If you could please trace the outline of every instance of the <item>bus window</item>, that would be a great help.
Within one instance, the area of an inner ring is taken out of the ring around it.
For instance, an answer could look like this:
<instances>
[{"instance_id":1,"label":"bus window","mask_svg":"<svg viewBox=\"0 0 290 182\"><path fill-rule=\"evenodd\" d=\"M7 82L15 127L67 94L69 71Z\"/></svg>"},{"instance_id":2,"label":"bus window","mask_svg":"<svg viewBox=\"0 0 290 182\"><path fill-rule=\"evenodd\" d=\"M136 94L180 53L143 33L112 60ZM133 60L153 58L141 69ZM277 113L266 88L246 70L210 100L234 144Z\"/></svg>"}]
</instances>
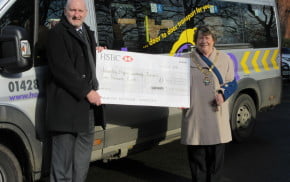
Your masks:
<instances>
[{"instance_id":1,"label":"bus window","mask_svg":"<svg viewBox=\"0 0 290 182\"><path fill-rule=\"evenodd\" d=\"M112 5L111 6L112 26L114 34L114 44L113 48L116 49L124 48L128 48L131 50L135 51L138 46L139 36L137 25L136 9L134 5L133 4L125 3L114 2L110 4Z\"/></svg>"},{"instance_id":2,"label":"bus window","mask_svg":"<svg viewBox=\"0 0 290 182\"><path fill-rule=\"evenodd\" d=\"M34 15L34 1L32 0L18 0L20 1L16 1L12 7L4 14L0 21L0 29L1 29L8 25L14 25L19 26L25 28L28 32L30 36L31 39L30 42L32 44L33 35Z\"/></svg>"},{"instance_id":3,"label":"bus window","mask_svg":"<svg viewBox=\"0 0 290 182\"><path fill-rule=\"evenodd\" d=\"M109 2L100 0L96 0L95 5L99 38L100 44L108 46L108 48L118 50L126 50L139 52L162 53L168 53L174 43L178 38L181 32L185 29L185 25L180 26L176 26L179 21L184 17L184 10L183 1L176 0L168 1L142 1L138 0L132 1L125 0L121 1L114 0Z\"/></svg>"},{"instance_id":4,"label":"bus window","mask_svg":"<svg viewBox=\"0 0 290 182\"><path fill-rule=\"evenodd\" d=\"M241 27L241 23L243 20L241 13L240 5L237 3L228 2L212 1L213 6L210 10L208 15L204 18L204 23L208 24L214 27L217 37L217 43L220 44L238 44L245 43L244 39L243 28Z\"/></svg>"},{"instance_id":5,"label":"bus window","mask_svg":"<svg viewBox=\"0 0 290 182\"><path fill-rule=\"evenodd\" d=\"M35 66L46 64L45 46L48 30L52 28L55 24L59 22L60 19L63 14L64 7L66 2L66 0L40 0L39 3L39 21L38 36L38 40L36 44L36 48L35 55L36 53L35 60Z\"/></svg>"},{"instance_id":6,"label":"bus window","mask_svg":"<svg viewBox=\"0 0 290 182\"><path fill-rule=\"evenodd\" d=\"M100 44L108 46L108 48L118 50L125 50L141 52L158 53L169 53L173 55L182 50L185 45L195 45L192 39L194 32L194 28L202 24L206 24L210 25L216 30L217 38L217 45L222 45L223 47L240 48L257 48L278 47L277 29L273 7L264 5L258 5L218 0L189 0L183 1L177 0L165 1L160 1L121 0L114 0L110 1L96 0L95 2L99 39Z\"/></svg>"},{"instance_id":7,"label":"bus window","mask_svg":"<svg viewBox=\"0 0 290 182\"><path fill-rule=\"evenodd\" d=\"M277 28L275 15L273 7L262 5L245 5L243 9L244 11L243 13L245 17L244 28L245 37L247 38L247 42L252 43L255 48L272 47L277 47L278 45L278 41Z\"/></svg>"},{"instance_id":8,"label":"bus window","mask_svg":"<svg viewBox=\"0 0 290 182\"><path fill-rule=\"evenodd\" d=\"M206 4L212 5L209 10L198 14L187 23L191 27L195 27L201 24L207 24L212 26L216 30L217 38L217 44L227 45L238 45L251 48L274 47L278 47L277 29L273 7L262 5L251 5L233 2L227 2L219 0L191 0L187 3L192 5L187 7L187 12L193 11L195 8L202 7L206 6Z\"/></svg>"},{"instance_id":9,"label":"bus window","mask_svg":"<svg viewBox=\"0 0 290 182\"><path fill-rule=\"evenodd\" d=\"M40 13L39 24L40 26L44 26L49 29L51 29L60 19L62 17L66 1L67 0L40 0L40 5L39 9Z\"/></svg>"},{"instance_id":10,"label":"bus window","mask_svg":"<svg viewBox=\"0 0 290 182\"><path fill-rule=\"evenodd\" d=\"M106 46L110 49L113 49L114 46L113 46L116 42L114 39L112 24L112 19L110 11L110 1L95 0L96 22L97 21L98 41L101 46ZM119 47L121 46L116 46Z\"/></svg>"},{"instance_id":11,"label":"bus window","mask_svg":"<svg viewBox=\"0 0 290 182\"><path fill-rule=\"evenodd\" d=\"M254 5L238 3L217 1L213 1L212 3L215 7L213 13L215 13L214 18L210 19L205 19L206 22L209 22L215 26L218 32L222 32L218 36L218 43L223 44L241 44L248 45L253 48L278 47L278 39L276 22L273 7L262 5Z\"/></svg>"}]
</instances>

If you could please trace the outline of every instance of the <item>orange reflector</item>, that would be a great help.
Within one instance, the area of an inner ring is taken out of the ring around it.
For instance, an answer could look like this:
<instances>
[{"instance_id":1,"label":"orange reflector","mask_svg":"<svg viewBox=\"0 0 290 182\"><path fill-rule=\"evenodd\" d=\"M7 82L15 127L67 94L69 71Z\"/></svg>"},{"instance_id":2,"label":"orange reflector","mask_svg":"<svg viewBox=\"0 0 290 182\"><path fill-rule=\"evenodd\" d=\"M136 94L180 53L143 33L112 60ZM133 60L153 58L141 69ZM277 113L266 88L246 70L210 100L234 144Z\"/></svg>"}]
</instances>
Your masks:
<instances>
[{"instance_id":1,"label":"orange reflector","mask_svg":"<svg viewBox=\"0 0 290 182\"><path fill-rule=\"evenodd\" d=\"M29 40L21 40L20 44L21 42L21 49L20 47L21 51L21 55L26 58L31 57L31 54L30 45L28 41Z\"/></svg>"},{"instance_id":2,"label":"orange reflector","mask_svg":"<svg viewBox=\"0 0 290 182\"><path fill-rule=\"evenodd\" d=\"M95 141L94 139L93 145L98 145L102 143L102 140L100 139L96 139Z\"/></svg>"}]
</instances>

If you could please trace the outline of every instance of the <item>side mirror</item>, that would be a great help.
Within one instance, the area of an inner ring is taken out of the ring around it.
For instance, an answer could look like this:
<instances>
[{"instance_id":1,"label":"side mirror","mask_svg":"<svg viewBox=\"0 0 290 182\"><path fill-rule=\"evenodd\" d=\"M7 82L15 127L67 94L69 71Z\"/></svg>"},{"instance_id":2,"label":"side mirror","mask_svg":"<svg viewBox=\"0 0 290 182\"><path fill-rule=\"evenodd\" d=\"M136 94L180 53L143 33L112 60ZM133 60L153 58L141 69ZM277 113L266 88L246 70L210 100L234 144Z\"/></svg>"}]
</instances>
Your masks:
<instances>
[{"instance_id":1,"label":"side mirror","mask_svg":"<svg viewBox=\"0 0 290 182\"><path fill-rule=\"evenodd\" d=\"M9 73L19 73L27 70L31 68L32 66L32 61L31 54L30 45L28 41L29 36L27 31L23 28L18 26L16 26L9 25L2 29L0 36L0 72Z\"/></svg>"}]
</instances>

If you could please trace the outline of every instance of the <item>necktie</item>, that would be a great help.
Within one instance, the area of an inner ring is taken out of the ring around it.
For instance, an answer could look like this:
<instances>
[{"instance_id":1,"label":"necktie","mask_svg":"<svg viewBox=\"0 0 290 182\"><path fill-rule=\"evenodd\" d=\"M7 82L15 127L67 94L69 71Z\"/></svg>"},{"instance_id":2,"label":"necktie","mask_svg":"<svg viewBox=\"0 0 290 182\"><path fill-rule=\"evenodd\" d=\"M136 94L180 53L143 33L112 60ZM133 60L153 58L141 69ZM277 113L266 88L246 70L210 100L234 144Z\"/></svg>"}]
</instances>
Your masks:
<instances>
[{"instance_id":1,"label":"necktie","mask_svg":"<svg viewBox=\"0 0 290 182\"><path fill-rule=\"evenodd\" d=\"M83 32L82 29L81 29L77 30L77 31L80 37L84 40L85 40L85 37Z\"/></svg>"}]
</instances>

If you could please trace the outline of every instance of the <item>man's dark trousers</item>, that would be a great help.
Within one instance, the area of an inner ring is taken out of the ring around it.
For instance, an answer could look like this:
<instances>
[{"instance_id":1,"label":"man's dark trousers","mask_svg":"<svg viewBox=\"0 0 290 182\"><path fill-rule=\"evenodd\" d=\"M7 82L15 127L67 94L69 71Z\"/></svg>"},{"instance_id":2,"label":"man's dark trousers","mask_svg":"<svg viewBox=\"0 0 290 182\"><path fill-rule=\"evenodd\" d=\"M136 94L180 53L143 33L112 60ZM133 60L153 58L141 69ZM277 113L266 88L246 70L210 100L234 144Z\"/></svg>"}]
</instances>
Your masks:
<instances>
[{"instance_id":1,"label":"man's dark trousers","mask_svg":"<svg viewBox=\"0 0 290 182\"><path fill-rule=\"evenodd\" d=\"M92 112L90 112L90 128L89 132L79 133L54 133L52 137L52 146L53 150L52 151L51 170L52 170L50 178L50 182L85 182L89 166L91 155L92 147L94 136L94 118Z\"/></svg>"}]
</instances>

